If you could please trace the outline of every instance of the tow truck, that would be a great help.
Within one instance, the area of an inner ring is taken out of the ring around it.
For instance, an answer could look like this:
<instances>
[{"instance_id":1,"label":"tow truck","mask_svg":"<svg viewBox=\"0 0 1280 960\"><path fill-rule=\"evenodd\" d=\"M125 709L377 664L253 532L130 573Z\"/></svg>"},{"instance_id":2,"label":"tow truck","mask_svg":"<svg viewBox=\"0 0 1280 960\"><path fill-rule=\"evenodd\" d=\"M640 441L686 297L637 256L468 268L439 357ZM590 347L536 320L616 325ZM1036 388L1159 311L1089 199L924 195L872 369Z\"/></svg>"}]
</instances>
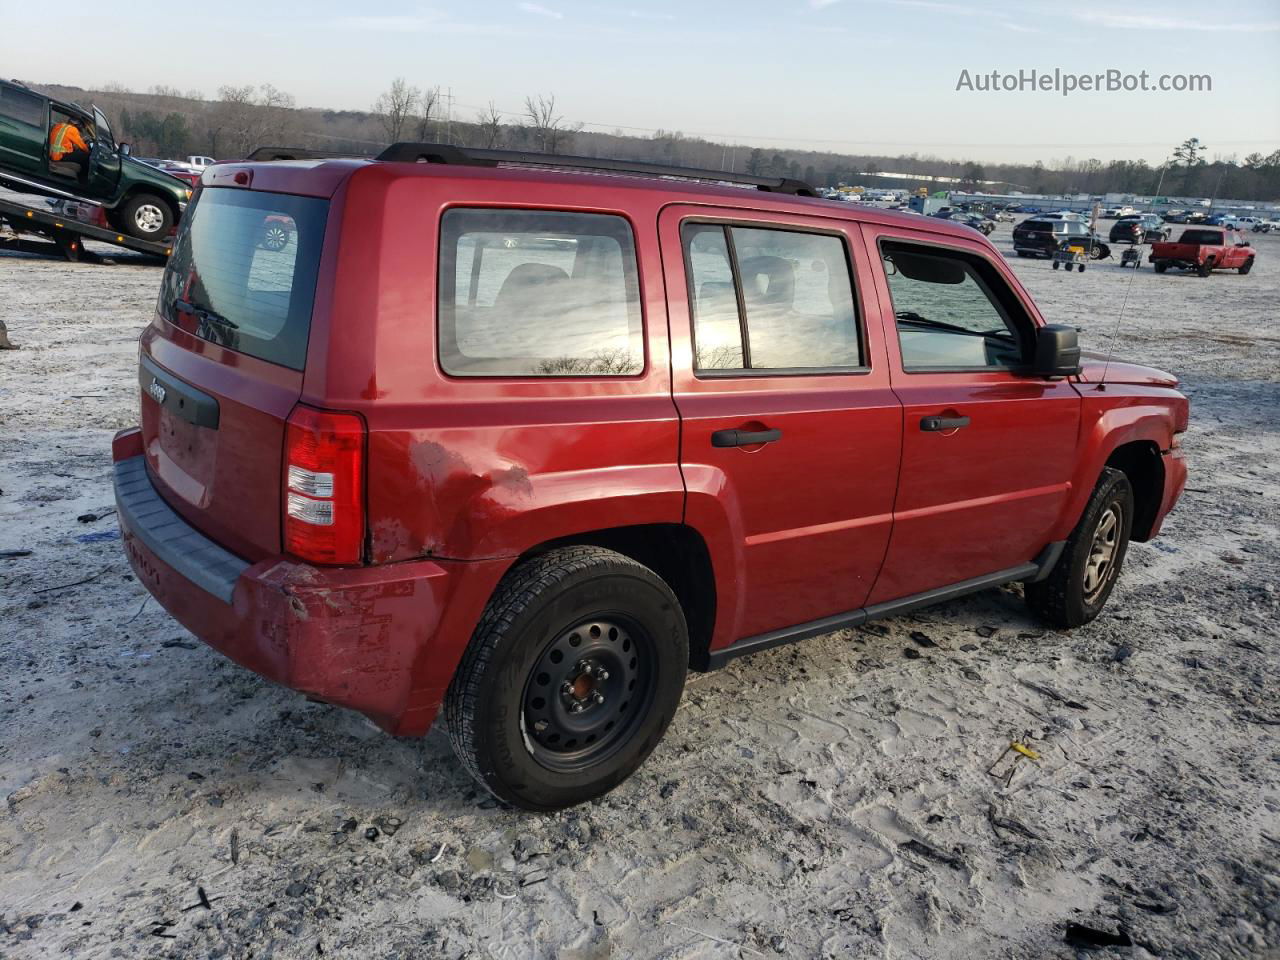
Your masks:
<instances>
[{"instance_id":1,"label":"tow truck","mask_svg":"<svg viewBox=\"0 0 1280 960\"><path fill-rule=\"evenodd\" d=\"M172 235L161 241L142 240L102 224L97 224L77 218L70 209L54 210L31 203L37 197L0 195L0 224L8 228L9 234L0 230L0 251L9 250L64 257L71 262L101 262L101 256L83 246L86 240L97 241L165 259L172 251Z\"/></svg>"}]
</instances>

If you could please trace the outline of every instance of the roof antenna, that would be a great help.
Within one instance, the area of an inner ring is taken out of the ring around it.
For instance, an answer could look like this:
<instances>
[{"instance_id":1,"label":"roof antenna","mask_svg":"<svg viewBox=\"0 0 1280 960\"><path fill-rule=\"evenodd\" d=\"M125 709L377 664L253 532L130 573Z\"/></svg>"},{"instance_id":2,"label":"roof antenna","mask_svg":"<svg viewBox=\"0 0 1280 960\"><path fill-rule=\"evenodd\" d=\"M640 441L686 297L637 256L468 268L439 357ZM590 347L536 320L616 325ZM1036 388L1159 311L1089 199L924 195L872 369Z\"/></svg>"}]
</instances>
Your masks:
<instances>
[{"instance_id":1,"label":"roof antenna","mask_svg":"<svg viewBox=\"0 0 1280 960\"><path fill-rule=\"evenodd\" d=\"M1120 330L1132 285L1138 274L1142 261L1141 253L1129 279L1116 323L1108 343L1106 357L1101 378L1096 388L1100 391L1105 391L1106 385L1106 378L1113 355L1114 342ZM1162 166L1159 180L1155 191L1152 195L1153 207L1155 199L1159 197L1168 163L1168 157L1166 163ZM1139 242L1139 248L1146 246L1146 228L1142 226Z\"/></svg>"}]
</instances>

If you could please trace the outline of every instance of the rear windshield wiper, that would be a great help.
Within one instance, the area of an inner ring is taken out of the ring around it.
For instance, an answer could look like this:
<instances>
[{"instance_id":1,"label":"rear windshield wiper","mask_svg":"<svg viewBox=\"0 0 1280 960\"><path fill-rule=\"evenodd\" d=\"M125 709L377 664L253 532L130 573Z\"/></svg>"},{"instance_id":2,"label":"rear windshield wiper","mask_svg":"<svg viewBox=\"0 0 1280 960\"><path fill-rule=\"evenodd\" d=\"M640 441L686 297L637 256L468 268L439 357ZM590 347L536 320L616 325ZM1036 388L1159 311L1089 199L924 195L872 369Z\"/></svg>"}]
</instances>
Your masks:
<instances>
[{"instance_id":1,"label":"rear windshield wiper","mask_svg":"<svg viewBox=\"0 0 1280 960\"><path fill-rule=\"evenodd\" d=\"M203 321L231 329L239 329L239 325L231 320L214 311L199 307L184 298L175 298L173 302L174 308L183 313L194 316Z\"/></svg>"}]
</instances>

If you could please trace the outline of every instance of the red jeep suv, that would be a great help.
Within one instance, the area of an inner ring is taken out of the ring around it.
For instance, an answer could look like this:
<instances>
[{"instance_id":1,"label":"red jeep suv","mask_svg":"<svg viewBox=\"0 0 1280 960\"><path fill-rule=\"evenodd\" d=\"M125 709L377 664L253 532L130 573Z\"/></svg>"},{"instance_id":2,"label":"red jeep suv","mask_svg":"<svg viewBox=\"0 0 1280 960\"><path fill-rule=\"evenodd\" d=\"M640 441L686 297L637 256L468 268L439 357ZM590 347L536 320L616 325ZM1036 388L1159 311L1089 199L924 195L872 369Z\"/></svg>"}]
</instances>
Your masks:
<instances>
[{"instance_id":1,"label":"red jeep suv","mask_svg":"<svg viewBox=\"0 0 1280 960\"><path fill-rule=\"evenodd\" d=\"M1119 362L1081 357L1074 328L1048 325L989 240L963 225L822 201L797 181L564 157L400 143L375 160L330 159L211 166L177 234L153 320L140 339L141 425L114 438L116 498L127 553L140 580L181 624L239 664L317 699L357 709L395 735L424 735L441 710L461 762L498 799L534 810L555 809L602 795L630 775L656 746L677 708L687 671L1009 582L1022 581L1031 611L1061 629L1096 617L1115 584L1129 541L1154 538L1186 481L1180 442L1189 408L1170 374ZM265 225L283 226L283 244L262 244Z\"/></svg>"}]
</instances>

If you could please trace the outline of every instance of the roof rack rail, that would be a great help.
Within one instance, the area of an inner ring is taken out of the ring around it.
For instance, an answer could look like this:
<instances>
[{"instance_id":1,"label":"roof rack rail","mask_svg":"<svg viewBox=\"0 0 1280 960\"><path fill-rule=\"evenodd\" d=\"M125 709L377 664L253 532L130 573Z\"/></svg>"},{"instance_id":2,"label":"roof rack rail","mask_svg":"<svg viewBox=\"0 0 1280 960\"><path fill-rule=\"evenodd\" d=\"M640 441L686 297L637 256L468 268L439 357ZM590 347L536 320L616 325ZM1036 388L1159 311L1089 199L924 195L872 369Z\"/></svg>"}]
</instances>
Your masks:
<instances>
[{"instance_id":1,"label":"roof rack rail","mask_svg":"<svg viewBox=\"0 0 1280 960\"><path fill-rule=\"evenodd\" d=\"M762 177L744 174L633 161L550 154L535 152L473 148L434 143L398 142L388 147L375 158L380 161L401 162L419 162L490 167L505 164L542 166L591 170L658 177L668 177L752 186L762 191L803 196L817 196L815 189L803 180L778 177Z\"/></svg>"},{"instance_id":2,"label":"roof rack rail","mask_svg":"<svg viewBox=\"0 0 1280 960\"><path fill-rule=\"evenodd\" d=\"M338 152L320 151L299 147L258 147L243 160L258 162L284 160L338 159L343 158L370 159L367 155L362 155L349 152Z\"/></svg>"}]
</instances>

